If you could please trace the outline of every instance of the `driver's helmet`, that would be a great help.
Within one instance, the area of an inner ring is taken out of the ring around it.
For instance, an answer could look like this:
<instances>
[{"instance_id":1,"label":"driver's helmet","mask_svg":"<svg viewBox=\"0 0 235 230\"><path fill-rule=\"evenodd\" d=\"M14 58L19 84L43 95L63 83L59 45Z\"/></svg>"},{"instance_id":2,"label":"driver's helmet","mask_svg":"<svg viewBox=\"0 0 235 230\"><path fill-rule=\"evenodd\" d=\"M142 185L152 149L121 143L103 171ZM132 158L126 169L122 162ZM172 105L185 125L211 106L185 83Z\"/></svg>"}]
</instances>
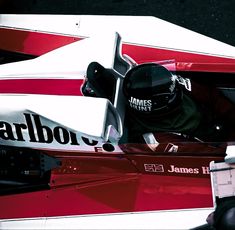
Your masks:
<instances>
[{"instance_id":1,"label":"driver's helmet","mask_svg":"<svg viewBox=\"0 0 235 230\"><path fill-rule=\"evenodd\" d=\"M149 63L145 64L141 64L134 67L126 73L123 84L123 91L127 101L129 108L134 112L141 114L153 114L165 112L169 111L174 108L178 106L181 101L182 96L182 92L178 83L176 75L173 75L171 72L161 65L154 63Z\"/></svg>"}]
</instances>

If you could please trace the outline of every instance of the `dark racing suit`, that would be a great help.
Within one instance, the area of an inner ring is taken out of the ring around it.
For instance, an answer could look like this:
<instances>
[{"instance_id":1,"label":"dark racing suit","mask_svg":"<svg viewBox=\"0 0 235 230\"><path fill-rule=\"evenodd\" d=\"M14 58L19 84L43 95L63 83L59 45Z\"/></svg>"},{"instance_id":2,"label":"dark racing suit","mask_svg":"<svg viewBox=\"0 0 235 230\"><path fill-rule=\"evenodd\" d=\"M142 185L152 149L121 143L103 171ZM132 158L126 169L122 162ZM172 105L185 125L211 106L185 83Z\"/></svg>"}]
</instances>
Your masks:
<instances>
[{"instance_id":1,"label":"dark racing suit","mask_svg":"<svg viewBox=\"0 0 235 230\"><path fill-rule=\"evenodd\" d=\"M125 124L128 128L127 134L128 138L128 143L144 143L142 134L151 132L155 134L164 132L181 134L188 138L195 138L205 142L214 142L235 141L235 105L228 99L215 87L211 85L203 85L193 81L191 81L191 90L188 90L181 86L183 93L181 102L175 108L169 108L169 111L165 111L164 113L152 116L148 116L136 113L131 109L127 109L127 114Z\"/></svg>"}]
</instances>

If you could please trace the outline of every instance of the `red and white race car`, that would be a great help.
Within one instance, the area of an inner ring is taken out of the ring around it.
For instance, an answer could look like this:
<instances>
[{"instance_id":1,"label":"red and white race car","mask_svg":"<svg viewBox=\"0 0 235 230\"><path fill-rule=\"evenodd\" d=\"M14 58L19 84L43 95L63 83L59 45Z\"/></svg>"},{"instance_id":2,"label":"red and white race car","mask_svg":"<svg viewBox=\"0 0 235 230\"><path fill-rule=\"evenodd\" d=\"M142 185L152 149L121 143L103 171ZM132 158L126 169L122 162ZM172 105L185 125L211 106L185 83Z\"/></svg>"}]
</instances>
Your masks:
<instances>
[{"instance_id":1,"label":"red and white race car","mask_svg":"<svg viewBox=\"0 0 235 230\"><path fill-rule=\"evenodd\" d=\"M219 168L228 169L227 164L218 166L214 161L223 161L227 151L227 162L233 162L233 142L227 142L215 147L208 143L196 142L173 141L163 137L155 151L151 150L151 144L143 145L119 142L123 136L125 112L122 91L122 82L126 73L133 65L149 62L161 63L169 69L175 71L188 78L196 78L203 81L212 81L228 97L235 102L235 47L223 43L159 19L154 17L55 15L0 15L0 172L0 229L13 228L92 228L91 222L102 229L118 228L173 229L189 229L206 223L207 215L213 211L216 201L214 197L232 196L234 188L233 181L228 179L227 174L221 175ZM93 90L106 89L95 97L85 96L85 79L89 79ZM112 74L95 77L94 74L99 68ZM230 186L226 193L221 189L221 184ZM210 162L213 175L212 185L211 180L209 167ZM233 174L233 168L229 163L229 172ZM212 186L216 186L215 193L212 192ZM223 177L227 184L221 182ZM88 71L91 67L94 72Z\"/></svg>"}]
</instances>

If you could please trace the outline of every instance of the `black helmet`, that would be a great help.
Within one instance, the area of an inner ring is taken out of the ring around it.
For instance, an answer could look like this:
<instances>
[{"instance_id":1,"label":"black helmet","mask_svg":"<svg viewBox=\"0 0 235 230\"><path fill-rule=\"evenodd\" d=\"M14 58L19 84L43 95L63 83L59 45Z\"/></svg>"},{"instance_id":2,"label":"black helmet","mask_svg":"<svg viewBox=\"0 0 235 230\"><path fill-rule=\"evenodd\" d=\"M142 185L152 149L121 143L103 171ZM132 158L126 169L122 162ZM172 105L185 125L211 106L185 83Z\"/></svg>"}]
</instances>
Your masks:
<instances>
[{"instance_id":1,"label":"black helmet","mask_svg":"<svg viewBox=\"0 0 235 230\"><path fill-rule=\"evenodd\" d=\"M155 112L160 113L158 112L168 111L178 105L182 97L182 93L178 84L177 77L161 65L154 63L149 63L147 64L141 64L135 67L128 71L124 79L123 86L124 94L128 102L130 109L139 113L146 114L152 114Z\"/></svg>"}]
</instances>

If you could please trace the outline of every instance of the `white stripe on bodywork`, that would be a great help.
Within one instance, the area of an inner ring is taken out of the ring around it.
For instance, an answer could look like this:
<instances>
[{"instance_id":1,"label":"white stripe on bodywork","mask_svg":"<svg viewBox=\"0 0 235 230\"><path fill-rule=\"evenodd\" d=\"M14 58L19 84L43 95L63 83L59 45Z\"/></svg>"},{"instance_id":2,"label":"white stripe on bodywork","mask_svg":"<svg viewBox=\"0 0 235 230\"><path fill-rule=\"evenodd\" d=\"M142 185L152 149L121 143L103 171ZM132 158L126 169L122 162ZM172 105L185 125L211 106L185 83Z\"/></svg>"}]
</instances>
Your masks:
<instances>
[{"instance_id":1,"label":"white stripe on bodywork","mask_svg":"<svg viewBox=\"0 0 235 230\"><path fill-rule=\"evenodd\" d=\"M170 229L190 229L201 225L206 224L206 217L214 210L211 208L207 208L203 209L192 209L184 210L162 211L149 211L145 212L125 213L98 215L65 216L61 217L26 219L0 220L0 229Z\"/></svg>"}]
</instances>

